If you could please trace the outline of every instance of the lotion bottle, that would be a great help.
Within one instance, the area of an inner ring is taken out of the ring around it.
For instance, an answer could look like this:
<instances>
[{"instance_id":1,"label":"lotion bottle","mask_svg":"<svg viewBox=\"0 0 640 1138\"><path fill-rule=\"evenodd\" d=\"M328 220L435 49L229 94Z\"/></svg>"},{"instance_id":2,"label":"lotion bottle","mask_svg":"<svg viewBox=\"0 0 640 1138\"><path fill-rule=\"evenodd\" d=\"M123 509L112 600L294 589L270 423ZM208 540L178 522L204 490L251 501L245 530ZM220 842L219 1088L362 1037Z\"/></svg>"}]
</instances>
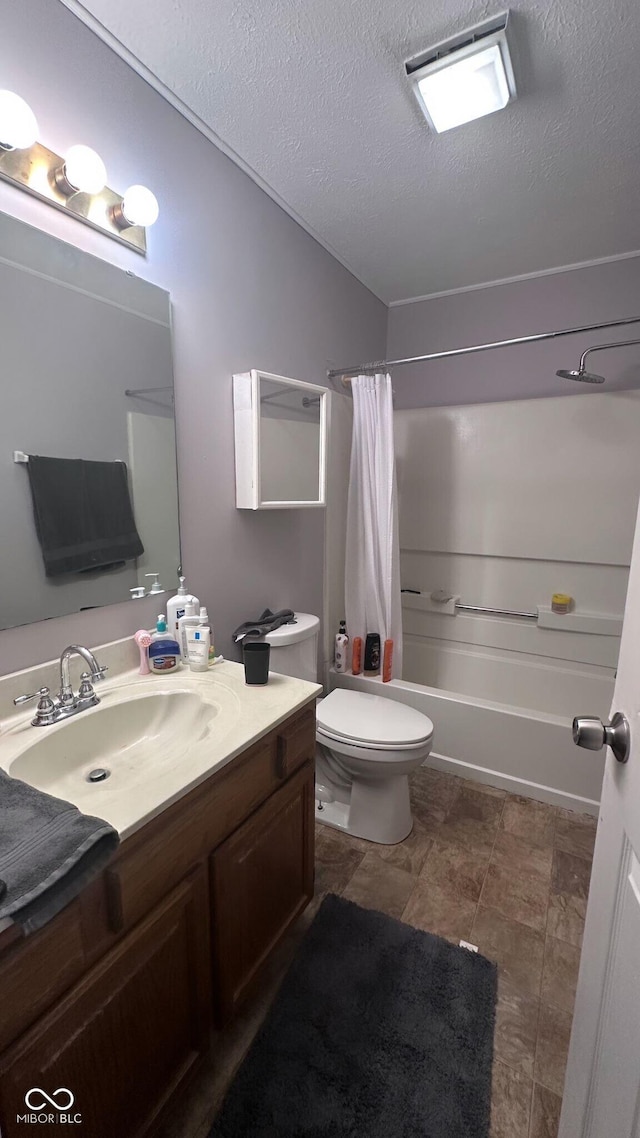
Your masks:
<instances>
[{"instance_id":1,"label":"lotion bottle","mask_svg":"<svg viewBox=\"0 0 640 1138\"><path fill-rule=\"evenodd\" d=\"M393 639L386 639L384 642L383 653L382 676L383 682L388 682L392 679L393 657Z\"/></svg>"},{"instance_id":2,"label":"lotion bottle","mask_svg":"<svg viewBox=\"0 0 640 1138\"><path fill-rule=\"evenodd\" d=\"M334 666L336 672L345 672L348 667L348 654L349 638L346 629L346 621L341 619L339 631L335 638Z\"/></svg>"},{"instance_id":3,"label":"lotion bottle","mask_svg":"<svg viewBox=\"0 0 640 1138\"><path fill-rule=\"evenodd\" d=\"M186 605L190 603L196 606L196 611L200 605L199 599L195 595L189 594L187 590L185 577L181 576L179 579L179 586L177 594L170 598L167 604L167 625L169 633L177 638L179 637L178 620L185 615Z\"/></svg>"},{"instance_id":4,"label":"lotion bottle","mask_svg":"<svg viewBox=\"0 0 640 1138\"><path fill-rule=\"evenodd\" d=\"M189 601L185 607L185 612L184 616L178 618L178 640L180 647L182 661L188 664L188 652L187 633L189 628L195 628L199 623L196 605Z\"/></svg>"},{"instance_id":5,"label":"lotion bottle","mask_svg":"<svg viewBox=\"0 0 640 1138\"><path fill-rule=\"evenodd\" d=\"M203 623L209 627L210 638L208 656L208 662L209 666L213 665L215 661L214 630L208 616L208 612L206 606L201 606L200 611L200 623Z\"/></svg>"},{"instance_id":6,"label":"lotion bottle","mask_svg":"<svg viewBox=\"0 0 640 1138\"><path fill-rule=\"evenodd\" d=\"M188 661L191 672L207 672L209 665L209 652L211 644L211 630L207 623L207 615L206 608L201 608L198 626L187 628L187 637Z\"/></svg>"}]
</instances>

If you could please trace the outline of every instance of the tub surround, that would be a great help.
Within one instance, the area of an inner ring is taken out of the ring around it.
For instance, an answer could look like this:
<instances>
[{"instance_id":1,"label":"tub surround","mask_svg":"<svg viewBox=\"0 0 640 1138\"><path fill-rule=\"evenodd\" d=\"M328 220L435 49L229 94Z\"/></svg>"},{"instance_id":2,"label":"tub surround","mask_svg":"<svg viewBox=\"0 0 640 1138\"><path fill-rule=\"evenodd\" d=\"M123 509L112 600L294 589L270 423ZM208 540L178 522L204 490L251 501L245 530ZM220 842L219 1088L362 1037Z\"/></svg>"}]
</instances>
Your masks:
<instances>
[{"instance_id":1,"label":"tub surround","mask_svg":"<svg viewBox=\"0 0 640 1138\"><path fill-rule=\"evenodd\" d=\"M404 679L390 690L432 719L435 729L431 763L478 780L496 780L503 788L576 810L596 810L605 762L601 754L585 758L574 750L570 730L571 719L585 709L606 719L611 703L640 481L636 454L640 415L639 391L613 391L594 394L398 410L394 417L398 470L402 586L422 594L403 593ZM539 613L539 620L444 609L429 599L439 589L467 605ZM575 609L565 617L550 613L551 595L560 590L575 597ZM611 461L611 439L616 438L616 461Z\"/></svg>"}]
</instances>

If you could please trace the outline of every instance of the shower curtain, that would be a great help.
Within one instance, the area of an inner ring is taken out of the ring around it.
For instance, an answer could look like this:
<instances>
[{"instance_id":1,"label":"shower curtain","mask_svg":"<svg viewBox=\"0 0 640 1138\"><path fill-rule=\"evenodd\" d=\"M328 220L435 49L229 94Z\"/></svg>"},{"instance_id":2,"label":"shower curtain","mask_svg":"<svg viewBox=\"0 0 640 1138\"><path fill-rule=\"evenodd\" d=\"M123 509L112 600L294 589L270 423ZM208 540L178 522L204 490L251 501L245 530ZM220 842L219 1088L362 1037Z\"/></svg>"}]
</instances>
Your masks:
<instances>
[{"instance_id":1,"label":"shower curtain","mask_svg":"<svg viewBox=\"0 0 640 1138\"><path fill-rule=\"evenodd\" d=\"M351 379L354 413L347 519L345 594L347 627L350 637L361 636L364 641L368 632L380 633L381 655L386 638L394 641L392 674L397 678L402 676L402 637L397 498L393 428L392 388L389 374L363 375Z\"/></svg>"}]
</instances>

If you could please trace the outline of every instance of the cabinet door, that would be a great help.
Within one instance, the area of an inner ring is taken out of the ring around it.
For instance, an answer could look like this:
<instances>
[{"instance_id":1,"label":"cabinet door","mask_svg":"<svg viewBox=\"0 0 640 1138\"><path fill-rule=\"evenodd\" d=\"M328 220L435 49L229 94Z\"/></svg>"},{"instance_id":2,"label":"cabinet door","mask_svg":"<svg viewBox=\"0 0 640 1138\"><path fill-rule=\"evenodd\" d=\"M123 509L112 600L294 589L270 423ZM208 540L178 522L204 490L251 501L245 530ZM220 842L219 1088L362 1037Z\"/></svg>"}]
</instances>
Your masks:
<instances>
[{"instance_id":1,"label":"cabinet door","mask_svg":"<svg viewBox=\"0 0 640 1138\"><path fill-rule=\"evenodd\" d=\"M208 1045L210 999L207 880L204 866L184 881L63 998L55 1009L38 1021L0 1060L0 1126L3 1138L24 1135L25 1125L16 1120L30 1111L24 1097L34 1087L51 1096L65 1087L75 1098L66 1114L82 1116L78 1132L96 1138L135 1138L148 1133L153 1119ZM35 1112L53 1114L55 1122L63 1121L57 1109L38 1092L28 1096ZM54 1101L65 1107L69 1097L59 1093Z\"/></svg>"},{"instance_id":2,"label":"cabinet door","mask_svg":"<svg viewBox=\"0 0 640 1138\"><path fill-rule=\"evenodd\" d=\"M314 864L314 764L309 761L212 854L212 930L214 953L214 988L216 1021L224 1024L247 993L263 962L297 916L301 913L313 896Z\"/></svg>"}]
</instances>

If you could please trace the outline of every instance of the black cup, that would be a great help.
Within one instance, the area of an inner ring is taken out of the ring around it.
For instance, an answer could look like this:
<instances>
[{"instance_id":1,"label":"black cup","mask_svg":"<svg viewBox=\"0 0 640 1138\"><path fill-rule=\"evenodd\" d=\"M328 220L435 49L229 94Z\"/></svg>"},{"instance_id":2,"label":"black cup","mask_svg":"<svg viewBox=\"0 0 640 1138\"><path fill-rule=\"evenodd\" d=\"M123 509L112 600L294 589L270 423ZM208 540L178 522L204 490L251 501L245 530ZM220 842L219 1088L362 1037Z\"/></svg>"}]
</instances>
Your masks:
<instances>
[{"instance_id":1,"label":"black cup","mask_svg":"<svg viewBox=\"0 0 640 1138\"><path fill-rule=\"evenodd\" d=\"M250 641L243 644L243 655L245 675L245 683L249 685L264 685L268 683L269 675L270 643Z\"/></svg>"}]
</instances>

